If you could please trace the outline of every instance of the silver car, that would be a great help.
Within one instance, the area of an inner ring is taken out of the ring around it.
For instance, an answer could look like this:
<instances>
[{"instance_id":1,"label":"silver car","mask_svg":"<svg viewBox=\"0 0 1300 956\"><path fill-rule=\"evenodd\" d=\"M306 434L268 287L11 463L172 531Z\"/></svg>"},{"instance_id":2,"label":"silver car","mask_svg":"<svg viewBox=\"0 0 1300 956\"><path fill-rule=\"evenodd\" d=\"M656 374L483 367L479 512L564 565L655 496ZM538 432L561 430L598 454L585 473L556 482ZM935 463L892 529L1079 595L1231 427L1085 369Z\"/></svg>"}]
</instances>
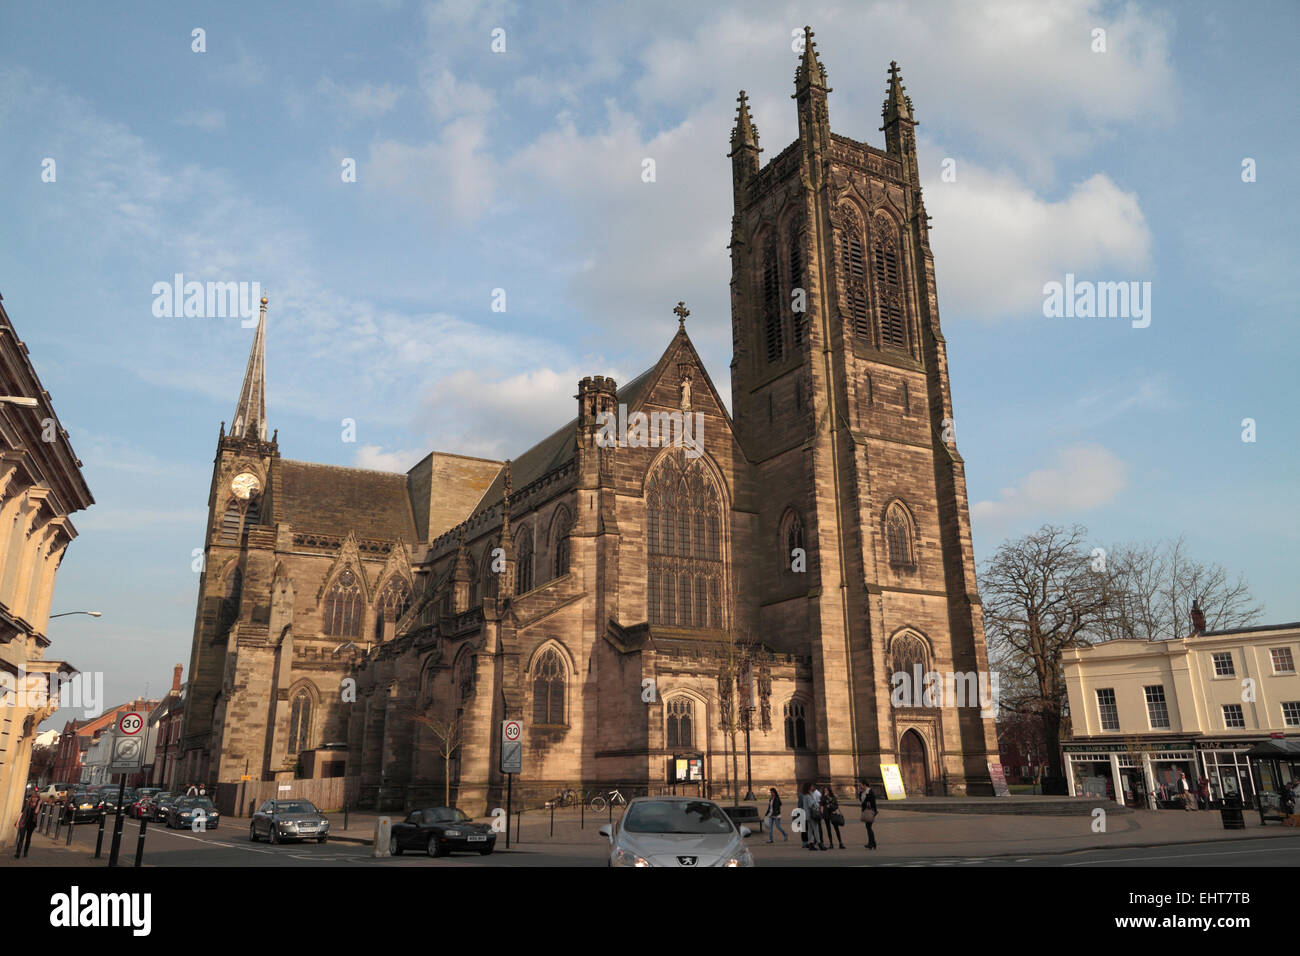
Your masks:
<instances>
[{"instance_id":1,"label":"silver car","mask_svg":"<svg viewBox=\"0 0 1300 956\"><path fill-rule=\"evenodd\" d=\"M640 797L632 801L616 824L602 826L599 832L610 840L611 850L609 865L615 867L750 867L755 864L743 840L752 833L747 826L738 827L713 801L689 797Z\"/></svg>"},{"instance_id":2,"label":"silver car","mask_svg":"<svg viewBox=\"0 0 1300 956\"><path fill-rule=\"evenodd\" d=\"M257 842L264 833L270 843L277 844L287 840L313 840L324 844L328 838L329 822L309 800L266 800L250 819L249 841Z\"/></svg>"}]
</instances>

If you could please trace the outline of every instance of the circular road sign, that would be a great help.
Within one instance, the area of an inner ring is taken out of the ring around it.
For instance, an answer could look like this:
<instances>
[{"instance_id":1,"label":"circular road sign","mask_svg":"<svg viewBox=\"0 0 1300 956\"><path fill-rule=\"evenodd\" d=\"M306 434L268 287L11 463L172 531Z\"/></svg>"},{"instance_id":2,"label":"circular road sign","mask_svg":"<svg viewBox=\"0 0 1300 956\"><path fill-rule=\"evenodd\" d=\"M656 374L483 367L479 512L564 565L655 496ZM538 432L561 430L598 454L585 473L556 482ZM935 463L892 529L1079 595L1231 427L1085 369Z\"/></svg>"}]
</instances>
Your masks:
<instances>
[{"instance_id":1,"label":"circular road sign","mask_svg":"<svg viewBox=\"0 0 1300 956\"><path fill-rule=\"evenodd\" d=\"M521 724L517 721L506 721L505 728L505 733L506 739L513 741L518 740L521 734Z\"/></svg>"},{"instance_id":2,"label":"circular road sign","mask_svg":"<svg viewBox=\"0 0 1300 956\"><path fill-rule=\"evenodd\" d=\"M130 712L122 715L119 719L118 724L118 728L123 734L130 735L138 734L142 730L144 725L144 721L140 713Z\"/></svg>"}]
</instances>

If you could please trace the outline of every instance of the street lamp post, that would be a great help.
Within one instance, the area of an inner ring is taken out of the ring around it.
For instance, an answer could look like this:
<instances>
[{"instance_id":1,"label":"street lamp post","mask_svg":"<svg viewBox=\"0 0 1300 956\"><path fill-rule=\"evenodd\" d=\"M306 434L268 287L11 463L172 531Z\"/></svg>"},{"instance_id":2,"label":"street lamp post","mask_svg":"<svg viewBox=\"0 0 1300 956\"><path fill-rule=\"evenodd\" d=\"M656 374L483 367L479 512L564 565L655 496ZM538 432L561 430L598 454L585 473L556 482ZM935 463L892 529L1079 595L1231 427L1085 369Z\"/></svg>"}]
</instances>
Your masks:
<instances>
[{"instance_id":1,"label":"street lamp post","mask_svg":"<svg viewBox=\"0 0 1300 956\"><path fill-rule=\"evenodd\" d=\"M102 612L98 611L88 611L83 610L79 611L63 612L56 614L50 615L50 619L65 616L82 614L97 618L102 617Z\"/></svg>"}]
</instances>

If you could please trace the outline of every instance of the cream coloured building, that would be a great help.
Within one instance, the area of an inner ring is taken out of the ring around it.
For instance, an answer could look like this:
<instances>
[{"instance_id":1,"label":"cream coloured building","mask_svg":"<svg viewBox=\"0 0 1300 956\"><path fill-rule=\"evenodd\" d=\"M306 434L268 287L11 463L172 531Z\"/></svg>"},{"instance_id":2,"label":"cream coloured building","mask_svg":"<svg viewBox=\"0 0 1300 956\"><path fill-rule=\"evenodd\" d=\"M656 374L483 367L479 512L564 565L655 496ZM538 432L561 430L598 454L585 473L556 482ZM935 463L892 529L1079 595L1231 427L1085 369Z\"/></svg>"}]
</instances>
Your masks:
<instances>
[{"instance_id":1,"label":"cream coloured building","mask_svg":"<svg viewBox=\"0 0 1300 956\"><path fill-rule=\"evenodd\" d=\"M45 689L72 671L65 662L47 659L49 615L56 574L68 545L77 534L68 515L94 503L76 456L29 359L27 347L20 341L6 312L0 304L0 699L0 848L10 845L27 781L32 749L40 723L57 709L57 701L46 699Z\"/></svg>"},{"instance_id":2,"label":"cream coloured building","mask_svg":"<svg viewBox=\"0 0 1300 956\"><path fill-rule=\"evenodd\" d=\"M1202 778L1209 778L1213 800L1236 793L1252 803L1257 790L1271 790L1294 779L1300 768L1285 761L1276 768L1261 762L1253 777L1244 754L1254 746L1279 736L1300 738L1300 677L1295 666L1300 657L1300 622L1227 631L1198 632L1187 638L1165 641L1121 640L1067 650L1062 658L1074 736L1063 746L1070 793L1113 797L1129 805L1150 805L1152 792L1163 795L1175 788L1181 771L1195 790Z\"/></svg>"}]
</instances>

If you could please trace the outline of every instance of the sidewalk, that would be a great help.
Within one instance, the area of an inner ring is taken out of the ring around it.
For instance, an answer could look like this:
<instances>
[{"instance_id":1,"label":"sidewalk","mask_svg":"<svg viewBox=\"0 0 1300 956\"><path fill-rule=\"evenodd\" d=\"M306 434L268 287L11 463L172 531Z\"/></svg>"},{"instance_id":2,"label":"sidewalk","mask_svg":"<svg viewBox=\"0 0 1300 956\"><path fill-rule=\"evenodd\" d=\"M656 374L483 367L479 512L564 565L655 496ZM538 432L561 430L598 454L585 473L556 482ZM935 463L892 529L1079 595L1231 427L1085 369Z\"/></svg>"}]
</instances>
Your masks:
<instances>
[{"instance_id":1,"label":"sidewalk","mask_svg":"<svg viewBox=\"0 0 1300 956\"><path fill-rule=\"evenodd\" d=\"M1193 842L1300 837L1300 829L1273 823L1263 827L1247 813L1244 830L1224 830L1218 811L1181 812L1119 809L1125 812L1107 814L1104 832L1093 832L1094 817L1077 815L958 814L911 809L901 813L882 801L875 831L881 846L877 856L1017 856L1108 848L1176 845ZM604 842L598 827L610 821L608 812L599 815L586 811L584 829L577 809L555 810L553 836L550 810L531 810L511 817L511 844L529 848L549 846L600 847ZM332 840L370 845L379 814L365 811L350 813L349 827L344 831L342 813L330 813ZM866 838L865 829L849 806L843 831L844 843L861 850ZM782 823L792 839L785 845L778 834L775 846L788 846L799 852L799 839L786 816ZM767 852L767 833L755 831L748 842L752 851ZM387 814L393 822L400 822L406 814L397 810ZM504 848L504 834L498 834L498 846ZM493 822L489 816L478 822Z\"/></svg>"}]
</instances>

